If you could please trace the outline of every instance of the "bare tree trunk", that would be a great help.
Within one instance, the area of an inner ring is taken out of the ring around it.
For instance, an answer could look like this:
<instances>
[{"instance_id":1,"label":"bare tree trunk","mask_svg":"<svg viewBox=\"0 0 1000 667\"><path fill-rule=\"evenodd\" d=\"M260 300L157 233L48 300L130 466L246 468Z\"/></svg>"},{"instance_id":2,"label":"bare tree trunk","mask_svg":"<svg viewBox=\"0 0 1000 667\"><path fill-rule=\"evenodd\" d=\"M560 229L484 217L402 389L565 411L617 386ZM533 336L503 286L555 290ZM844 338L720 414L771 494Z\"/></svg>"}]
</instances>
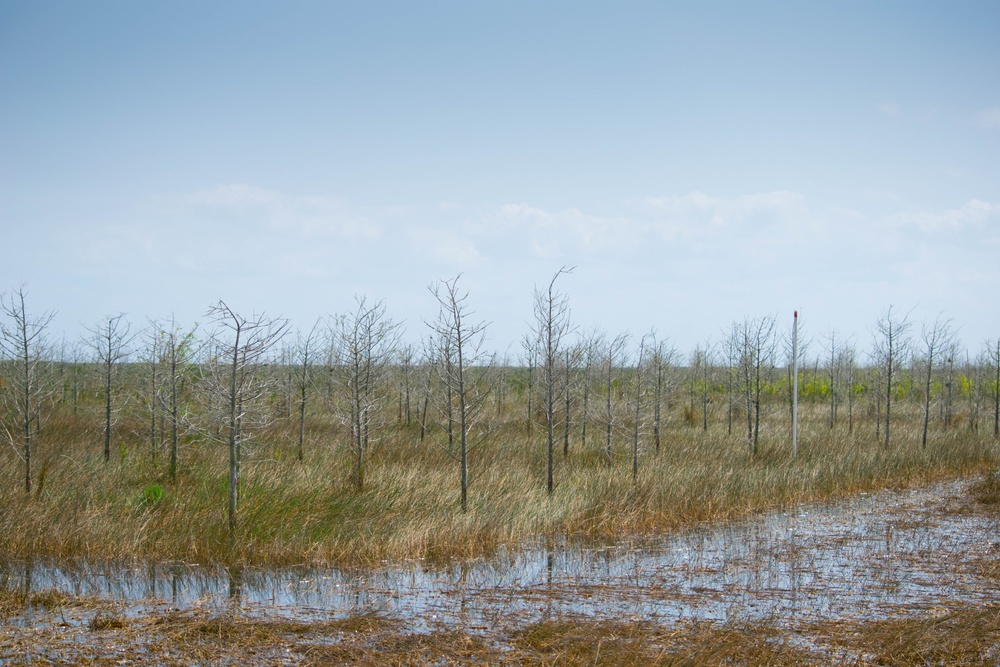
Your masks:
<instances>
[{"instance_id":1,"label":"bare tree trunk","mask_svg":"<svg viewBox=\"0 0 1000 667\"><path fill-rule=\"evenodd\" d=\"M881 336L882 366L885 373L885 414L884 445L887 449L890 444L892 395L898 375L900 360L905 356L905 352L908 348L908 342L905 337L910 324L905 316L902 320L893 319L891 305L886 314L876 324L877 333Z\"/></svg>"},{"instance_id":2,"label":"bare tree trunk","mask_svg":"<svg viewBox=\"0 0 1000 667\"><path fill-rule=\"evenodd\" d=\"M237 313L221 300L206 313L217 325L218 329L210 335L219 360L226 359L225 364L209 363L208 393L222 398L226 433L225 441L228 446L229 454L227 518L231 548L237 542L238 510L241 498L241 469L243 442L248 442L254 428L262 428L275 416L271 410L252 413L257 404L273 390L280 392L286 389L283 378L263 374L258 365L287 332L288 322L282 319L267 319L261 314L249 320Z\"/></svg>"},{"instance_id":3,"label":"bare tree trunk","mask_svg":"<svg viewBox=\"0 0 1000 667\"><path fill-rule=\"evenodd\" d=\"M90 342L97 354L99 364L103 367L103 375L105 395L104 444L104 458L106 463L110 461L110 456L113 422L113 384L112 380L116 365L125 359L128 353L127 347L135 336L130 336L130 326L122 314L106 317L99 326L88 330L93 336Z\"/></svg>"},{"instance_id":4,"label":"bare tree trunk","mask_svg":"<svg viewBox=\"0 0 1000 667\"><path fill-rule=\"evenodd\" d=\"M545 389L547 476L547 491L550 496L554 489L554 446L556 421L555 408L555 396L560 346L563 338L569 329L569 310L567 298L555 291L554 285L559 276L573 271L563 266L552 278L545 292L535 291L535 306L536 338L541 343Z\"/></svg>"},{"instance_id":5,"label":"bare tree trunk","mask_svg":"<svg viewBox=\"0 0 1000 667\"><path fill-rule=\"evenodd\" d=\"M950 323L946 320L942 321L939 315L930 327L922 326L922 335L925 345L925 359L926 369L924 391L924 413L922 437L921 444L922 448L926 448L929 420L932 382L935 353L939 351L942 345L948 345L951 337Z\"/></svg>"},{"instance_id":6,"label":"bare tree trunk","mask_svg":"<svg viewBox=\"0 0 1000 667\"><path fill-rule=\"evenodd\" d=\"M636 365L636 373L634 403L634 415L632 453L632 470L633 482L637 482L638 470L639 434L641 421L643 365L646 338L644 336L640 341L639 353Z\"/></svg>"},{"instance_id":7,"label":"bare tree trunk","mask_svg":"<svg viewBox=\"0 0 1000 667\"><path fill-rule=\"evenodd\" d=\"M26 310L26 289L23 283L9 299L0 296L0 312L12 321L8 324L0 321L0 347L16 361L16 371L12 373L3 392L4 402L8 403L23 430L22 441L24 464L24 483L25 493L31 493L32 419L37 418L36 433L41 421L40 412L43 393L43 356L46 352L46 329L54 317L54 313L46 313L38 317L30 317ZM13 436L5 431L10 438L10 444L17 451L17 444Z\"/></svg>"},{"instance_id":8,"label":"bare tree trunk","mask_svg":"<svg viewBox=\"0 0 1000 667\"><path fill-rule=\"evenodd\" d=\"M492 388L480 388L479 383L484 377L471 375L472 369L482 358L481 347L486 324L481 323L470 325L463 320L467 314L465 303L468 294L460 294L457 287L459 276L450 281L444 281L430 288L440 306L438 318L431 326L436 334L443 368L443 380L448 390L449 433L454 420L451 408L453 395L457 402L459 437L460 497L462 513L468 510L469 462L469 452L483 441L484 437L477 442L470 441L470 433L479 420L482 410L492 393ZM487 374L493 369L494 361L491 357ZM449 446L449 454L453 455Z\"/></svg>"},{"instance_id":9,"label":"bare tree trunk","mask_svg":"<svg viewBox=\"0 0 1000 667\"><path fill-rule=\"evenodd\" d=\"M996 346L993 356L995 375L993 386L994 412L994 437L1000 436L1000 337L997 337Z\"/></svg>"},{"instance_id":10,"label":"bare tree trunk","mask_svg":"<svg viewBox=\"0 0 1000 667\"><path fill-rule=\"evenodd\" d=\"M307 403L307 391L309 384L309 374L310 356L315 335L319 325L318 320L304 339L298 334L296 347L301 360L299 372L299 419L297 460L302 463L304 456L305 415Z\"/></svg>"},{"instance_id":11,"label":"bare tree trunk","mask_svg":"<svg viewBox=\"0 0 1000 667\"><path fill-rule=\"evenodd\" d=\"M239 354L240 348L240 338L243 322L238 318L234 317L234 330L235 338L232 350L232 361L230 367L230 377L228 423L229 469L228 512L228 523L230 540L235 541L236 529L237 496L239 455L238 446L237 382Z\"/></svg>"},{"instance_id":12,"label":"bare tree trunk","mask_svg":"<svg viewBox=\"0 0 1000 667\"><path fill-rule=\"evenodd\" d=\"M655 353L654 360L656 377L654 393L654 410L653 423L654 443L655 451L659 453L661 442L661 408L663 379L662 381L663 371L662 345L658 345Z\"/></svg>"},{"instance_id":13,"label":"bare tree trunk","mask_svg":"<svg viewBox=\"0 0 1000 667\"><path fill-rule=\"evenodd\" d=\"M569 447L570 419L571 400L570 393L570 380L571 358L570 351L568 348L565 353L565 372L563 389L564 399L564 415L563 452L564 458L568 457Z\"/></svg>"}]
</instances>

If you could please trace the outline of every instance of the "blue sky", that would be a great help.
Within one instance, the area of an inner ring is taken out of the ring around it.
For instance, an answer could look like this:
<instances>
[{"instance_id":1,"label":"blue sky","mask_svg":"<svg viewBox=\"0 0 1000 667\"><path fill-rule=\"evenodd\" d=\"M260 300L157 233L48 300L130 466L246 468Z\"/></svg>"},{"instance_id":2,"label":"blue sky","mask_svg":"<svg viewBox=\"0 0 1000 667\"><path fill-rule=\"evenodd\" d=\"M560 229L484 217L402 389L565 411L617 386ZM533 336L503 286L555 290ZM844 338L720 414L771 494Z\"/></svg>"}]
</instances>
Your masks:
<instances>
[{"instance_id":1,"label":"blue sky","mask_svg":"<svg viewBox=\"0 0 1000 667\"><path fill-rule=\"evenodd\" d=\"M0 290L27 283L31 309L58 311L52 332L73 337L108 313L126 312L133 322L174 314L182 323L204 322L204 311L221 297L238 310L286 316L305 329L319 316L348 310L356 293L381 300L415 340L437 310L427 284L459 274L494 350L515 346L531 321L532 291L565 264L577 269L560 280L578 326L640 334L653 328L687 351L748 315L802 313L802 325L817 339L835 328L867 349L874 320L892 304L919 322L944 312L973 350L1000 333L1000 55L998 3L844 2L840 3L234 2L7 2L0 3L0 224L4 250Z\"/></svg>"}]
</instances>

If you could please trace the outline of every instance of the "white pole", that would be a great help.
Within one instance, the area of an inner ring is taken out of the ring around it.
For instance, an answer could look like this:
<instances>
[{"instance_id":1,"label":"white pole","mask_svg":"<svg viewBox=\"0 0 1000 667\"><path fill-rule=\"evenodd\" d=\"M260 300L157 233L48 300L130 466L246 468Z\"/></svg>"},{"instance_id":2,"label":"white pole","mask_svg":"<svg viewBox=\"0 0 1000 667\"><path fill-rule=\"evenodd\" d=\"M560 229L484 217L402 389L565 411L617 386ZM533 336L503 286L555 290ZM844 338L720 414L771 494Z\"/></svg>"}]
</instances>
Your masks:
<instances>
[{"instance_id":1,"label":"white pole","mask_svg":"<svg viewBox=\"0 0 1000 667\"><path fill-rule=\"evenodd\" d=\"M797 454L797 414L798 392L797 349L797 332L798 312L794 310L793 329L793 356L792 360L793 372L793 412L792 433L793 459Z\"/></svg>"}]
</instances>

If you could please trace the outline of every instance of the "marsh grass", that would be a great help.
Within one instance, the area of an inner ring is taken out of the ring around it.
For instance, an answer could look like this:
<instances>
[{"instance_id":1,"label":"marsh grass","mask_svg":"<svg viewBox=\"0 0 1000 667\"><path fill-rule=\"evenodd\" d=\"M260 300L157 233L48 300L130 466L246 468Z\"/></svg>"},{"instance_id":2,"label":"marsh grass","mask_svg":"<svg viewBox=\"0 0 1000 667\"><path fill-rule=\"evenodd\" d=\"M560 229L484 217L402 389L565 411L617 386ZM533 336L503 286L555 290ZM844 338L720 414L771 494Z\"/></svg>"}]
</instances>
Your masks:
<instances>
[{"instance_id":1,"label":"marsh grass","mask_svg":"<svg viewBox=\"0 0 1000 667\"><path fill-rule=\"evenodd\" d=\"M902 667L925 665L996 665L1000 660L1000 605L967 606L952 610L932 610L925 614L861 622L845 622L817 628L818 634L839 649L846 649L855 655L857 664L868 665L897 665Z\"/></svg>"},{"instance_id":2,"label":"marsh grass","mask_svg":"<svg viewBox=\"0 0 1000 667\"><path fill-rule=\"evenodd\" d=\"M800 427L799 456L791 459L786 415L775 410L763 427L760 453L750 458L739 435L727 435L723 423L710 424L708 431L685 425L677 415L668 423L659 453L646 441L641 446L639 478L632 480L629 446L617 433L612 461L606 460L595 437L583 449L574 430L568 457L557 457L555 493L546 495L540 437L526 437L523 420L497 424L489 440L472 455L469 512L459 511L458 468L439 444L441 433L434 430L420 443L418 426L390 426L381 432L361 491L351 483L351 457L342 427L320 413L307 420L305 461L295 460L296 424L281 421L248 445L243 465L238 538L230 543L226 521L227 466L225 449L191 435L183 440L177 480L169 480L165 456L153 456L140 421L119 424L118 455L106 464L101 455L101 427L94 413L55 414L36 439L36 492L27 497L16 483L22 463L8 447L0 456L0 478L13 480L0 489L0 552L9 558L52 557L63 559L158 560L251 565L367 565L415 558L433 562L492 554L501 546L514 549L548 535L600 541L631 534L651 534L699 521L726 519L813 500L824 500L887 487L900 487L986 470L997 465L995 442L966 428L935 431L925 450L919 446L919 411L902 404L889 450L877 442L870 424L860 420L852 433L843 425L829 430L822 408L805 411Z\"/></svg>"},{"instance_id":3,"label":"marsh grass","mask_svg":"<svg viewBox=\"0 0 1000 667\"><path fill-rule=\"evenodd\" d=\"M10 665L66 663L88 665L153 664L423 665L521 665L537 667L629 666L804 665L994 665L1000 655L1000 607L965 606L920 614L907 613L880 620L849 620L791 627L777 620L748 623L683 622L664 625L651 622L558 617L522 625L499 624L482 634L455 628L416 632L397 620L370 613L337 620L310 622L255 618L209 611L155 611L140 617L119 615L114 608L87 609L78 605L70 623L42 623L30 628L3 627L0 631L0 658Z\"/></svg>"}]
</instances>

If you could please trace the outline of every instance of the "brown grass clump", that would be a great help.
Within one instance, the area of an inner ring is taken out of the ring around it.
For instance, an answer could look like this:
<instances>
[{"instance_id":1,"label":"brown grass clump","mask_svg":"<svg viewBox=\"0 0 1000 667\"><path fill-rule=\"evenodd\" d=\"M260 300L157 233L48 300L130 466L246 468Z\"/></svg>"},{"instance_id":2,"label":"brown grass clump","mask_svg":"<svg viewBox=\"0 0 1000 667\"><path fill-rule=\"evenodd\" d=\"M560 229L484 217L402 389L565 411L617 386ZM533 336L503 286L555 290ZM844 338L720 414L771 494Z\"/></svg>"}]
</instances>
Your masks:
<instances>
[{"instance_id":1,"label":"brown grass clump","mask_svg":"<svg viewBox=\"0 0 1000 667\"><path fill-rule=\"evenodd\" d=\"M773 628L765 625L732 626L701 623L668 628L645 622L579 621L546 621L529 627L515 636L512 643L520 652L518 664L545 666L554 665L580 666L599 665L615 666L674 665L743 665L749 667L772 665L809 665L822 664L822 660L808 651L791 646L786 638Z\"/></svg>"},{"instance_id":2,"label":"brown grass clump","mask_svg":"<svg viewBox=\"0 0 1000 667\"><path fill-rule=\"evenodd\" d=\"M950 611L929 612L922 616L843 624L830 633L834 644L848 648L858 656L857 663L864 665L896 665L902 667L930 665L995 665L1000 663L1000 605L989 605L985 607L972 606Z\"/></svg>"},{"instance_id":3,"label":"brown grass clump","mask_svg":"<svg viewBox=\"0 0 1000 667\"><path fill-rule=\"evenodd\" d=\"M1000 503L1000 475L997 474L997 470L992 469L979 481L970 487L970 492L978 503L996 508Z\"/></svg>"},{"instance_id":4,"label":"brown grass clump","mask_svg":"<svg viewBox=\"0 0 1000 667\"><path fill-rule=\"evenodd\" d=\"M579 618L557 618L521 625L514 621L472 631L458 627L419 633L398 620L371 614L314 622L245 617L238 613L154 611L144 616L125 616L111 604L92 608L70 604L66 614L53 612L29 626L5 625L0 629L0 660L9 665L44 664L119 665L125 664L362 665L523 665L528 667L639 666L745 666L856 664L861 665L994 665L1000 663L1000 605L974 606L881 620L852 620L789 628L783 623L718 624L705 621L662 625L653 622Z\"/></svg>"}]
</instances>

